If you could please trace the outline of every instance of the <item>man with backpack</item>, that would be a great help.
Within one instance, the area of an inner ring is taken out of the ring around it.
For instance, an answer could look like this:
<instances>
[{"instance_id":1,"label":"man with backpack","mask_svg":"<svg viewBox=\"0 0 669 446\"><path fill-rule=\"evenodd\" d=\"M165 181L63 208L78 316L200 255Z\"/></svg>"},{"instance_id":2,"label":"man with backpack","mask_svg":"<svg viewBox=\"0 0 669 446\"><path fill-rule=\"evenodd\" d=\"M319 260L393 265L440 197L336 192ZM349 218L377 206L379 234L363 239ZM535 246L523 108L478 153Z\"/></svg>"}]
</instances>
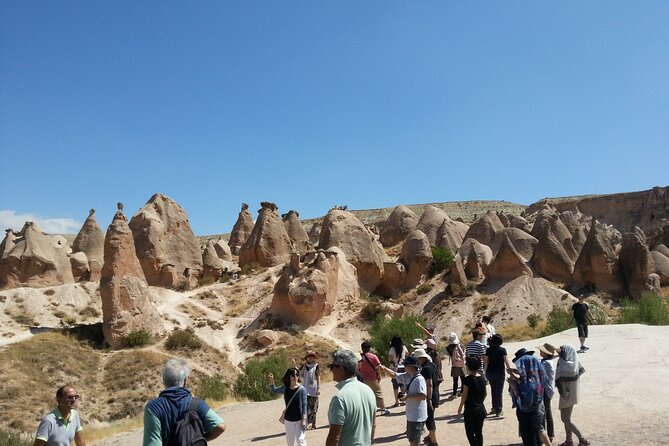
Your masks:
<instances>
[{"instance_id":1,"label":"man with backpack","mask_svg":"<svg viewBox=\"0 0 669 446\"><path fill-rule=\"evenodd\" d=\"M163 381L165 388L158 397L148 402L144 412L144 427L143 446L203 446L223 433L225 429L224 420L202 400L193 397L187 385L191 369L185 360L178 358L174 358L167 361L163 369Z\"/></svg>"}]
</instances>

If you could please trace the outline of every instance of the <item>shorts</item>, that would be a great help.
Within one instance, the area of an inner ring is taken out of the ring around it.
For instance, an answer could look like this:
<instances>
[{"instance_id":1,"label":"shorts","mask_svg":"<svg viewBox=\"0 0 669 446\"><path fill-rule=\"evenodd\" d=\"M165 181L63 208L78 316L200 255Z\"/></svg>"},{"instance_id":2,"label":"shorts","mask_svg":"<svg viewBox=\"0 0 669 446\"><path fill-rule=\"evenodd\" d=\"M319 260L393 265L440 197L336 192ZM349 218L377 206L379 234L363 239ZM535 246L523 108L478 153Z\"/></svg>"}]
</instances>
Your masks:
<instances>
[{"instance_id":1,"label":"shorts","mask_svg":"<svg viewBox=\"0 0 669 446\"><path fill-rule=\"evenodd\" d=\"M421 438L423 431L424 426L425 422L415 422L407 421L407 437L410 443L421 443Z\"/></svg>"},{"instance_id":2,"label":"shorts","mask_svg":"<svg viewBox=\"0 0 669 446\"><path fill-rule=\"evenodd\" d=\"M436 430L436 425L434 417L434 406L428 405L427 412L428 416L425 422L425 427L426 427L428 431L432 431Z\"/></svg>"},{"instance_id":3,"label":"shorts","mask_svg":"<svg viewBox=\"0 0 669 446\"><path fill-rule=\"evenodd\" d=\"M404 385L400 383L395 379L397 378L392 378L391 380L392 386L394 390L403 389L404 387Z\"/></svg>"},{"instance_id":4,"label":"shorts","mask_svg":"<svg viewBox=\"0 0 669 446\"><path fill-rule=\"evenodd\" d=\"M582 323L578 322L577 323L578 337L588 338L588 326L587 322Z\"/></svg>"}]
</instances>

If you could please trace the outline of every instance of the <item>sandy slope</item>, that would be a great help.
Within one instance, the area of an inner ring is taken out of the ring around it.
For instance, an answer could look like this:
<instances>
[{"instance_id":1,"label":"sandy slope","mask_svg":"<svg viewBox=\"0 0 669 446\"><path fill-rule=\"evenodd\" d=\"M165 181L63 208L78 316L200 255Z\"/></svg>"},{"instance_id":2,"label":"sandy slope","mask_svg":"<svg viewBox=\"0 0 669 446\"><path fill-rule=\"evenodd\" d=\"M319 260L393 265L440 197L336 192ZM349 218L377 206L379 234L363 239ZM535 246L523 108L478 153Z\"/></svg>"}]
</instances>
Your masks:
<instances>
[{"instance_id":1,"label":"sandy slope","mask_svg":"<svg viewBox=\"0 0 669 446\"><path fill-rule=\"evenodd\" d=\"M669 342L669 327L652 327L636 325L593 326L589 343L591 351L580 356L587 371L582 380L581 400L574 412L574 421L595 445L659 445L668 443L669 426L666 422L666 415L669 411L669 376L667 354ZM260 446L285 445L282 428L277 420L282 408L282 400L268 402L231 404L218 409L228 425L226 434L210 444L214 446L251 444ZM517 421L505 394L505 417L486 420L484 427L484 439L486 445L521 445L517 432ZM456 416L458 401L445 401L437 410L438 439L441 445L467 445L462 420ZM405 416L402 408L394 408L389 416L377 418L377 444L408 445L406 438L398 434L404 431ZM335 389L332 383L322 389L318 425L323 427L307 433L307 440L309 445L323 445L327 434L327 406ZM577 342L575 328L565 332L537 340L505 345L510 355L522 346L531 348L546 341L556 345ZM97 444L109 446L141 445L142 430L138 430L111 438ZM557 401L553 401L557 440L564 441L564 430L559 420ZM389 379L384 379L383 386L387 402L392 404L392 392ZM448 396L449 383L442 387L442 395Z\"/></svg>"}]
</instances>

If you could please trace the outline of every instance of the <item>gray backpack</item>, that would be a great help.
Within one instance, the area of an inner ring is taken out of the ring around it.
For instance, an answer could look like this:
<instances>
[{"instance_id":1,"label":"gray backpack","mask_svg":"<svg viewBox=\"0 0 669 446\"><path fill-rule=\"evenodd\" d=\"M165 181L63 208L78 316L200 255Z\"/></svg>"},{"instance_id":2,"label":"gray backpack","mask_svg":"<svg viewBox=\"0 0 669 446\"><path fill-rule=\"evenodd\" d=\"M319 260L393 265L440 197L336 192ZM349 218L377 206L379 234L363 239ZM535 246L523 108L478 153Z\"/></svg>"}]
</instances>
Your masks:
<instances>
[{"instance_id":1,"label":"gray backpack","mask_svg":"<svg viewBox=\"0 0 669 446\"><path fill-rule=\"evenodd\" d=\"M193 397L190 403L189 408L181 417L177 419L174 431L172 437L166 446L206 446L207 442L204 436L204 429L202 421L197 412L198 407L201 400Z\"/></svg>"}]
</instances>

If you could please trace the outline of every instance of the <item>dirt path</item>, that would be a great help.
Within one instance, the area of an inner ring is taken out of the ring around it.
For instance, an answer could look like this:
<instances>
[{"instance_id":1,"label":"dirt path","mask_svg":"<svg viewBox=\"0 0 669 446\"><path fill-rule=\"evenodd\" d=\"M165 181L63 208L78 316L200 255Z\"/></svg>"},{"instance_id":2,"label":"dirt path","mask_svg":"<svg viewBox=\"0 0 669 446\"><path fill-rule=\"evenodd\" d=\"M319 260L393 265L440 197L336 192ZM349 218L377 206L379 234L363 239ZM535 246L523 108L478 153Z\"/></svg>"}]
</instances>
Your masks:
<instances>
[{"instance_id":1,"label":"dirt path","mask_svg":"<svg viewBox=\"0 0 669 446\"><path fill-rule=\"evenodd\" d=\"M594 445L666 445L669 427L664 421L669 410L669 377L667 356L669 347L669 327L651 327L636 325L612 325L591 328L590 351L580 356L587 373L582 378L581 400L574 410L574 421ZM258 403L237 403L224 406L218 409L227 424L227 431L211 446L236 445L278 446L286 444L281 424L277 421L282 409L282 400ZM521 445L517 432L517 421L505 391L505 416L487 419L484 426L485 444L501 446ZM462 419L456 415L458 400L445 400L437 410L437 434L440 445L467 445ZM377 418L377 433L376 444L393 445L407 445L407 439L399 433L404 431L405 416L403 408L393 408L390 415ZM327 406L335 390L333 382L323 386L318 419L319 429L307 432L307 442L311 445L324 445L327 434ZM543 339L504 345L511 356L521 346L530 349L544 342L560 345L577 341L575 328ZM103 441L96 444L107 446L141 445L142 430L136 430ZM564 430L559 418L556 400L553 403L557 440L564 441ZM383 379L383 389L387 404L393 403L392 390L389 379ZM442 384L442 396L448 396L450 383Z\"/></svg>"}]
</instances>

